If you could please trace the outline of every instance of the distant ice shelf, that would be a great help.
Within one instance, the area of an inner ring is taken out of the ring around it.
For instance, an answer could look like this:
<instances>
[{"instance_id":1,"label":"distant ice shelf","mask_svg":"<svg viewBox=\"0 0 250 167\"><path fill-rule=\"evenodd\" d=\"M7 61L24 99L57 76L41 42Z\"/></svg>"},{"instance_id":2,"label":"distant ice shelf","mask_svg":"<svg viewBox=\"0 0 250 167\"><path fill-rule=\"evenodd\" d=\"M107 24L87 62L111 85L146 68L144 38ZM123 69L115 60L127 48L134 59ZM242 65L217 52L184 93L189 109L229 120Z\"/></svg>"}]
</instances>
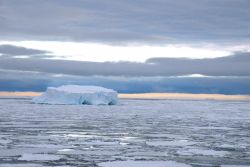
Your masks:
<instances>
[{"instance_id":1,"label":"distant ice shelf","mask_svg":"<svg viewBox=\"0 0 250 167\"><path fill-rule=\"evenodd\" d=\"M117 104L118 100L118 95L116 91L102 87L96 86L90 86L70 85L62 85L64 86L56 87L48 87L45 93L44 92L41 96L35 97L31 100L35 103L42 104L59 104L80 105L113 105Z\"/></svg>"}]
</instances>

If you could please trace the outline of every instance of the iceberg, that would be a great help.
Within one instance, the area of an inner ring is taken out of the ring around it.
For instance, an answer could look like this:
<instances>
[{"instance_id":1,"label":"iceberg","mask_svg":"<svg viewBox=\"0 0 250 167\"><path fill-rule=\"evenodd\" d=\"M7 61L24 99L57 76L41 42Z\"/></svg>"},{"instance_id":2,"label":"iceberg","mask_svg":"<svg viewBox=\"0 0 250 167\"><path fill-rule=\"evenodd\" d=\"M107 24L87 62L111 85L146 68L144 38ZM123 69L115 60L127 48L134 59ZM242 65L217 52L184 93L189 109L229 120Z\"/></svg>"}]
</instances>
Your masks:
<instances>
[{"instance_id":1,"label":"iceberg","mask_svg":"<svg viewBox=\"0 0 250 167\"><path fill-rule=\"evenodd\" d=\"M117 96L118 96L117 92L111 89L103 88L105 87L94 86L90 86L70 85L62 85L64 86L56 87L48 87L45 93L44 92L41 96L35 97L32 99L33 103L44 104L56 104L87 105L113 105L117 104L118 100Z\"/></svg>"}]
</instances>

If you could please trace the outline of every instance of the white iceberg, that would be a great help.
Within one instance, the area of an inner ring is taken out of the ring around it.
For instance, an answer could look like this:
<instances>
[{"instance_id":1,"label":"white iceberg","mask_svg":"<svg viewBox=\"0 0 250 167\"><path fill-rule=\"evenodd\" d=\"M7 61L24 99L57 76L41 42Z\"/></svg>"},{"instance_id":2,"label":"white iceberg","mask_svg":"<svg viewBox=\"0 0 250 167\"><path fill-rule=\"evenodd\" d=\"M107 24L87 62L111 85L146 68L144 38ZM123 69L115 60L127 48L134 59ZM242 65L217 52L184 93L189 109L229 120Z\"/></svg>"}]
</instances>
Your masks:
<instances>
[{"instance_id":1,"label":"white iceberg","mask_svg":"<svg viewBox=\"0 0 250 167\"><path fill-rule=\"evenodd\" d=\"M109 89L97 86L90 86L70 85L63 85L65 86L56 87L48 87L45 93L44 93L40 96L32 98L34 103L43 104L77 104L96 105L113 105L117 104L118 100L117 95L118 97L117 92L111 89Z\"/></svg>"}]
</instances>

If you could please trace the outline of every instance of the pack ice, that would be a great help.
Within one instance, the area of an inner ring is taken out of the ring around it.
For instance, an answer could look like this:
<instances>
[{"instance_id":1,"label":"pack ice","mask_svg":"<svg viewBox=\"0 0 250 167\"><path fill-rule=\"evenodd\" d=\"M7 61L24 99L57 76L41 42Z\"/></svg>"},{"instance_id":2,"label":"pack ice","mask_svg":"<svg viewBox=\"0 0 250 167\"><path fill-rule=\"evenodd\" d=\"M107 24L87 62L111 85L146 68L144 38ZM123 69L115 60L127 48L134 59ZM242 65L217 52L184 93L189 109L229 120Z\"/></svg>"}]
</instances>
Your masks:
<instances>
[{"instance_id":1,"label":"pack ice","mask_svg":"<svg viewBox=\"0 0 250 167\"><path fill-rule=\"evenodd\" d=\"M63 85L65 86L55 87L48 87L45 93L44 93L40 96L32 98L34 103L43 104L73 104L80 105L78 104L93 105L113 105L117 104L118 100L117 96L117 92L111 89L103 88L105 87L94 86L90 86L70 85Z\"/></svg>"}]
</instances>

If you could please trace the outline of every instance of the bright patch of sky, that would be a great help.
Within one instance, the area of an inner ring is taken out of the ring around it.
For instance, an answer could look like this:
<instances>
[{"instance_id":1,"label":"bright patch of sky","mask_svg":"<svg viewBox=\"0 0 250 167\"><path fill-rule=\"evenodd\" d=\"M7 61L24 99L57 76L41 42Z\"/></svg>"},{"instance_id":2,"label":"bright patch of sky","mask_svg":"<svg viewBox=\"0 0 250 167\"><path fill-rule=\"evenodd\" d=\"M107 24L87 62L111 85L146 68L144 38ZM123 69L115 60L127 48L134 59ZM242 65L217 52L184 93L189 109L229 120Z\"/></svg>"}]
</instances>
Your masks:
<instances>
[{"instance_id":1,"label":"bright patch of sky","mask_svg":"<svg viewBox=\"0 0 250 167\"><path fill-rule=\"evenodd\" d=\"M112 62L126 61L135 62L145 62L147 59L155 57L168 58L190 58L195 59L210 58L223 57L232 54L232 50L225 48L217 48L213 46L208 45L203 47L198 47L179 45L142 45L133 44L129 45L112 45L97 43L91 43L69 42L43 41L2 41L0 44L7 44L34 49L50 51L53 56L53 59L76 60L77 61L103 62L109 61Z\"/></svg>"}]
</instances>

